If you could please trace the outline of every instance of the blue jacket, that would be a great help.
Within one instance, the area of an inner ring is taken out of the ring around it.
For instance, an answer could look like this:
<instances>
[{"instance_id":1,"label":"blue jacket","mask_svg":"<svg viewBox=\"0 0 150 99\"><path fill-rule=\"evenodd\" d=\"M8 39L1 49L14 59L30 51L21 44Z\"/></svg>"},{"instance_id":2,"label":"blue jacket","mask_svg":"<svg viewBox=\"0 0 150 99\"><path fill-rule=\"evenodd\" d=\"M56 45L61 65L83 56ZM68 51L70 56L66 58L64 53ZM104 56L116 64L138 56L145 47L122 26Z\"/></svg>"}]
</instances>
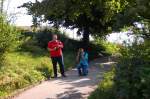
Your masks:
<instances>
[{"instance_id":1,"label":"blue jacket","mask_svg":"<svg viewBox=\"0 0 150 99\"><path fill-rule=\"evenodd\" d=\"M80 60L79 64L81 64L86 66L90 65L88 63L88 53L86 52L84 52Z\"/></svg>"}]
</instances>

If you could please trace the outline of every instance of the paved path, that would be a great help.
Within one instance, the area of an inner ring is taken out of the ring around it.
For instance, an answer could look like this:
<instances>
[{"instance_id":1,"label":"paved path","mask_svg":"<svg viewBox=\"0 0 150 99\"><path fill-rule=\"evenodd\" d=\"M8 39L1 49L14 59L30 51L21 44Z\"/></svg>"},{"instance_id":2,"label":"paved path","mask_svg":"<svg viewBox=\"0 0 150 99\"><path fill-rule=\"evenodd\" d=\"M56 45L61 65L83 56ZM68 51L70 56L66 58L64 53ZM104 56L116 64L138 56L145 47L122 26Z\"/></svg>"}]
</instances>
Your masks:
<instances>
[{"instance_id":1,"label":"paved path","mask_svg":"<svg viewBox=\"0 0 150 99\"><path fill-rule=\"evenodd\" d=\"M102 79L103 73L110 69L111 64L112 64L111 62L107 62L107 59L96 59L90 63L90 67L89 74L87 77L78 77L76 69L71 70L67 72L68 77L66 78L59 78L47 81L44 82L39 85L32 88L24 92L13 98L14 99L87 99L87 98L90 94L97 86L97 85L100 81ZM102 64L104 65L104 68L97 68L101 66L99 65Z\"/></svg>"}]
</instances>

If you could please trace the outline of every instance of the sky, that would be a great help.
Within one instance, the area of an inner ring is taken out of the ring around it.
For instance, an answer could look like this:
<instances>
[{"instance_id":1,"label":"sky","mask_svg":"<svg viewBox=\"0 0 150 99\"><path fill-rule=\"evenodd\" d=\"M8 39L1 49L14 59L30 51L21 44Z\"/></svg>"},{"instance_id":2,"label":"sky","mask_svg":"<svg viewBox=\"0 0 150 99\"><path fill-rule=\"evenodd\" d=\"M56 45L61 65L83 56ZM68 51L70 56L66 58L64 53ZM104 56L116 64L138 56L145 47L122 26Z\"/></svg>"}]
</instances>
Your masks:
<instances>
[{"instance_id":1,"label":"sky","mask_svg":"<svg viewBox=\"0 0 150 99\"><path fill-rule=\"evenodd\" d=\"M31 26L32 24L32 17L29 15L27 15L27 10L24 8L16 8L18 7L22 5L22 4L30 1L34 2L36 0L6 0L4 6L5 4L4 8L6 12L10 18L12 23L16 25L17 26Z\"/></svg>"},{"instance_id":2,"label":"sky","mask_svg":"<svg viewBox=\"0 0 150 99\"><path fill-rule=\"evenodd\" d=\"M24 3L31 1L31 2L35 2L35 0L5 0L4 8L6 12L9 17L8 19L11 20L11 23L16 25L17 26L31 26L32 24L32 16L28 15L27 14L27 10L24 8L16 8L22 5ZM131 39L131 41L133 40L131 36L129 37L127 34L127 32L123 33L115 33L111 34L108 36L107 37L108 41L116 43L121 43L125 40L128 41L128 39ZM74 33L78 30L74 30L74 31L63 28L61 28L61 30L67 32L67 35L72 38L78 38L78 39L81 37L77 37L76 33ZM40 1L42 0L37 0Z\"/></svg>"}]
</instances>

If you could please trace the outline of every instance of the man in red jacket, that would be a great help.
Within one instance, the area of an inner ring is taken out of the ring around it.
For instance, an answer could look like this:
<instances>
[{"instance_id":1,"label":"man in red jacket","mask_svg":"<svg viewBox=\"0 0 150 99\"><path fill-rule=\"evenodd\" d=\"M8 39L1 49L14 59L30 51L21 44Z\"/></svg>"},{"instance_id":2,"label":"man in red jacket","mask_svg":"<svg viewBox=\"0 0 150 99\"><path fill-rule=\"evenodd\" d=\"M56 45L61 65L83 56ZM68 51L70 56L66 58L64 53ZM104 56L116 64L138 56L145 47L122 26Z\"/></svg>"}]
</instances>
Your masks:
<instances>
[{"instance_id":1,"label":"man in red jacket","mask_svg":"<svg viewBox=\"0 0 150 99\"><path fill-rule=\"evenodd\" d=\"M62 42L56 39L58 38L56 34L54 34L53 37L52 41L49 41L48 44L48 49L50 52L50 54L52 61L54 73L54 78L57 78L57 62L59 64L60 70L62 77L66 77L64 69L64 64L63 57L62 48L64 47Z\"/></svg>"}]
</instances>

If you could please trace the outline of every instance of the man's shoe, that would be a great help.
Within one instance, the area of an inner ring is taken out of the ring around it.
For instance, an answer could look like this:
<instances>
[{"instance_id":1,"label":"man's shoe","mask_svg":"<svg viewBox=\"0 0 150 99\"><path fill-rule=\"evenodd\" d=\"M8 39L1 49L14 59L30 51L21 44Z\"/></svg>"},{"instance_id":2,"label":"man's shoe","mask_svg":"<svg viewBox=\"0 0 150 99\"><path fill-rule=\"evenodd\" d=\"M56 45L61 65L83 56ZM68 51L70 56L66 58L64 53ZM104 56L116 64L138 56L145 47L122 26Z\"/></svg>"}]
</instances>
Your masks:
<instances>
[{"instance_id":1,"label":"man's shoe","mask_svg":"<svg viewBox=\"0 0 150 99\"><path fill-rule=\"evenodd\" d=\"M52 78L48 77L47 80L50 80Z\"/></svg>"},{"instance_id":2,"label":"man's shoe","mask_svg":"<svg viewBox=\"0 0 150 99\"><path fill-rule=\"evenodd\" d=\"M64 73L62 76L63 77L67 77Z\"/></svg>"},{"instance_id":3,"label":"man's shoe","mask_svg":"<svg viewBox=\"0 0 150 99\"><path fill-rule=\"evenodd\" d=\"M81 76L87 76L89 74L84 74Z\"/></svg>"},{"instance_id":4,"label":"man's shoe","mask_svg":"<svg viewBox=\"0 0 150 99\"><path fill-rule=\"evenodd\" d=\"M57 78L57 76L53 76L52 78Z\"/></svg>"},{"instance_id":5,"label":"man's shoe","mask_svg":"<svg viewBox=\"0 0 150 99\"><path fill-rule=\"evenodd\" d=\"M82 74L78 74L78 76L84 76Z\"/></svg>"}]
</instances>

